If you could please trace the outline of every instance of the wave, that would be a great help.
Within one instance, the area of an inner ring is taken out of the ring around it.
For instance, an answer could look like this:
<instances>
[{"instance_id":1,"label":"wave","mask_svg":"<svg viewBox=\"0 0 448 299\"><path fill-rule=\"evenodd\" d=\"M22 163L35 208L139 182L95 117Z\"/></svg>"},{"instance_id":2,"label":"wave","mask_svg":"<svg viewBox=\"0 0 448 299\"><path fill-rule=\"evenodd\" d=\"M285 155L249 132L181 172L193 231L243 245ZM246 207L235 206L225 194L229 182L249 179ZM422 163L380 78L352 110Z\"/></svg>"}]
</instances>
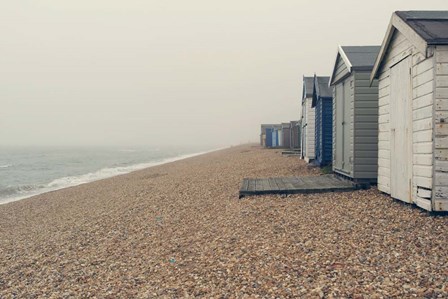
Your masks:
<instances>
[{"instance_id":1,"label":"wave","mask_svg":"<svg viewBox=\"0 0 448 299\"><path fill-rule=\"evenodd\" d=\"M0 188L0 198L11 196L15 196L18 194L27 194L36 190L38 190L46 187L43 185L22 185L20 186L8 186Z\"/></svg>"},{"instance_id":2,"label":"wave","mask_svg":"<svg viewBox=\"0 0 448 299\"><path fill-rule=\"evenodd\" d=\"M123 166L107 168L104 168L97 171L80 175L63 177L54 180L45 185L26 185L15 187L8 186L8 187L0 189L0 204L4 204L10 202L26 198L40 194L65 188L79 185L124 174L143 169L181 160L219 150L222 148L213 150L167 158L162 160L145 163L141 163L128 166Z\"/></svg>"}]
</instances>

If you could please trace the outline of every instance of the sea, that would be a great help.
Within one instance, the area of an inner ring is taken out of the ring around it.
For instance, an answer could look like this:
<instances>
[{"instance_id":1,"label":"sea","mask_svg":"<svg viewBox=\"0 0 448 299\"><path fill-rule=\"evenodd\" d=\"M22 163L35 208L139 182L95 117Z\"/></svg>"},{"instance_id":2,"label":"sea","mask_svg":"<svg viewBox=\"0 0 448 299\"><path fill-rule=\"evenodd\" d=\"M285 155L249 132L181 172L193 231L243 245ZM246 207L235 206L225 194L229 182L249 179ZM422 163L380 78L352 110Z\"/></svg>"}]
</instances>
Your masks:
<instances>
[{"instance_id":1,"label":"sea","mask_svg":"<svg viewBox=\"0 0 448 299\"><path fill-rule=\"evenodd\" d=\"M127 173L137 170L174 161L213 151L215 149L204 147L190 147L162 148L156 147L140 148L98 147L91 148L81 147L0 147L0 205L43 193Z\"/></svg>"}]
</instances>

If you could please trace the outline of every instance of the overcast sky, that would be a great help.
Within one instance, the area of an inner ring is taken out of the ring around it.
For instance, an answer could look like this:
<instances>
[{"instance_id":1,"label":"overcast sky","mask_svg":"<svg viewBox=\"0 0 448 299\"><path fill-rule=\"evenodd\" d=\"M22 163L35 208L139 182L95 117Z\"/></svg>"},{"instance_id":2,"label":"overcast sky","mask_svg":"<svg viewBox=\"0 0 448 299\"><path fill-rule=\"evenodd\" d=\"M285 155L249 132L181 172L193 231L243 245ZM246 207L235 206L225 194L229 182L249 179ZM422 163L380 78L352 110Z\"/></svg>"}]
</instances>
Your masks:
<instances>
[{"instance_id":1,"label":"overcast sky","mask_svg":"<svg viewBox=\"0 0 448 299\"><path fill-rule=\"evenodd\" d=\"M230 0L224 1L78 0L28 0L14 1L0 0L0 145L173 145L200 144L212 146L237 144L250 141L258 141L260 123L277 123L298 119L302 75L330 75L338 45L381 45L392 12L396 10L447 10L447 0L331 1L323 0L305 1L254 1Z\"/></svg>"}]
</instances>

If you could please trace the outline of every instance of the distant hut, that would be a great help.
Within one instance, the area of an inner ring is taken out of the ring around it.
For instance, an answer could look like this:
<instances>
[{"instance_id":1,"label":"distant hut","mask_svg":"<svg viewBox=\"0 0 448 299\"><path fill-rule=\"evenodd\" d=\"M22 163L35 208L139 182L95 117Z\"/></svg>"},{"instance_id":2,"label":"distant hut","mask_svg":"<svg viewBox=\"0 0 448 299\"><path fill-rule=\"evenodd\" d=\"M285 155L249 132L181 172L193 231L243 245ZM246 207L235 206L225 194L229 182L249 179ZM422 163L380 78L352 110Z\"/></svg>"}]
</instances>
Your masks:
<instances>
[{"instance_id":1,"label":"distant hut","mask_svg":"<svg viewBox=\"0 0 448 299\"><path fill-rule=\"evenodd\" d=\"M322 166L328 165L332 163L332 145L333 121L332 117L333 113L332 92L329 86L329 77L314 76L314 84L312 102L312 108L315 108L315 161L317 165Z\"/></svg>"},{"instance_id":2,"label":"distant hut","mask_svg":"<svg viewBox=\"0 0 448 299\"><path fill-rule=\"evenodd\" d=\"M272 147L272 130L274 126L273 124L262 124L261 126L260 141L260 145L266 147ZM267 133L268 130L268 132L270 133ZM269 134L269 138L268 135L268 134Z\"/></svg>"},{"instance_id":3,"label":"distant hut","mask_svg":"<svg viewBox=\"0 0 448 299\"><path fill-rule=\"evenodd\" d=\"M290 123L282 123L282 138L283 142L282 147L286 148L290 148L291 144L291 132Z\"/></svg>"},{"instance_id":4,"label":"distant hut","mask_svg":"<svg viewBox=\"0 0 448 299\"><path fill-rule=\"evenodd\" d=\"M266 147L280 147L281 141L281 125L277 124L273 124L271 125L263 125L265 126L266 136Z\"/></svg>"},{"instance_id":5,"label":"distant hut","mask_svg":"<svg viewBox=\"0 0 448 299\"><path fill-rule=\"evenodd\" d=\"M293 149L299 149L300 147L300 122L298 121L291 121L290 124L290 148Z\"/></svg>"},{"instance_id":6,"label":"distant hut","mask_svg":"<svg viewBox=\"0 0 448 299\"><path fill-rule=\"evenodd\" d=\"M301 139L301 157L308 163L315 159L315 110L312 106L312 101L314 81L314 77L307 77L303 76L302 99L302 108L301 131L302 132Z\"/></svg>"},{"instance_id":7,"label":"distant hut","mask_svg":"<svg viewBox=\"0 0 448 299\"><path fill-rule=\"evenodd\" d=\"M276 139L276 146L274 147L282 147L283 145L283 140L282 125L280 124L274 126L274 130Z\"/></svg>"},{"instance_id":8,"label":"distant hut","mask_svg":"<svg viewBox=\"0 0 448 299\"><path fill-rule=\"evenodd\" d=\"M339 46L332 75L329 83L333 88L333 171L356 181L365 182L377 182L378 142L378 83L375 79L371 87L369 82L372 69L381 46Z\"/></svg>"},{"instance_id":9,"label":"distant hut","mask_svg":"<svg viewBox=\"0 0 448 299\"><path fill-rule=\"evenodd\" d=\"M379 120L378 189L402 201L415 204L429 211L448 211L448 11L398 11L393 14L371 75L371 83L375 79L379 79Z\"/></svg>"}]
</instances>

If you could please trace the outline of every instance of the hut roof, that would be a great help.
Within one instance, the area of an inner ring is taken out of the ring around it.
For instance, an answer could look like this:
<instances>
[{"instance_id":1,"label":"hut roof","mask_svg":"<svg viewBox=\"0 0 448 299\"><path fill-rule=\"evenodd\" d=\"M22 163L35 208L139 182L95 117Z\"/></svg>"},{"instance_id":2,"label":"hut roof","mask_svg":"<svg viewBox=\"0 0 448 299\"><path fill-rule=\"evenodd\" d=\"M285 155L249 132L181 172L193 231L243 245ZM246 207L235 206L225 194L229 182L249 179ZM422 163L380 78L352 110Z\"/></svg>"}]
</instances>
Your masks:
<instances>
[{"instance_id":1,"label":"hut roof","mask_svg":"<svg viewBox=\"0 0 448 299\"><path fill-rule=\"evenodd\" d=\"M314 90L313 94L312 107L315 107L317 100L317 98L332 98L332 90L329 86L330 77L328 76L315 76L314 79Z\"/></svg>"},{"instance_id":2,"label":"hut roof","mask_svg":"<svg viewBox=\"0 0 448 299\"><path fill-rule=\"evenodd\" d=\"M372 82L377 76L383 59L386 54L389 45L396 30L400 31L419 51L428 57L427 49L428 45L448 45L448 11L397 11L393 13L377 59L373 68L370 80Z\"/></svg>"},{"instance_id":3,"label":"hut roof","mask_svg":"<svg viewBox=\"0 0 448 299\"><path fill-rule=\"evenodd\" d=\"M351 67L355 69L360 68L368 68L372 69L380 49L380 46L341 46L341 50L346 56L349 62Z\"/></svg>"},{"instance_id":4,"label":"hut roof","mask_svg":"<svg viewBox=\"0 0 448 299\"><path fill-rule=\"evenodd\" d=\"M336 83L334 80L336 74L339 59L342 59L350 73L354 70L359 70L370 71L372 70L381 47L379 46L338 46L338 53L335 62L332 75L330 81L331 86Z\"/></svg>"},{"instance_id":5,"label":"hut roof","mask_svg":"<svg viewBox=\"0 0 448 299\"><path fill-rule=\"evenodd\" d=\"M303 98L301 99L304 99L308 97L310 97L314 94L313 93L314 77L310 76L311 77L305 77L304 75L303 80Z\"/></svg>"},{"instance_id":6,"label":"hut roof","mask_svg":"<svg viewBox=\"0 0 448 299\"><path fill-rule=\"evenodd\" d=\"M397 11L396 14L429 44L448 44L448 11Z\"/></svg>"}]
</instances>

